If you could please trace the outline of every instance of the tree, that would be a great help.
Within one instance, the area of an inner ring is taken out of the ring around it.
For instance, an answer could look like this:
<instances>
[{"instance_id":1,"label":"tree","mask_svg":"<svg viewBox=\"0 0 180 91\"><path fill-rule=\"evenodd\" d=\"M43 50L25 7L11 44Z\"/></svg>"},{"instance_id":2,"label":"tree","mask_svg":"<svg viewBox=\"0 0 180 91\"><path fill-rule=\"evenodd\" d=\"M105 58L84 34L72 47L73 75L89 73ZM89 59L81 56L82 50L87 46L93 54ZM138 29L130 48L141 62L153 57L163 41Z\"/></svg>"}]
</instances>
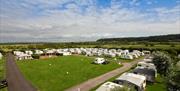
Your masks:
<instances>
[{"instance_id":1,"label":"tree","mask_svg":"<svg viewBox=\"0 0 180 91\"><path fill-rule=\"evenodd\" d=\"M146 48L148 45L149 44L145 44Z\"/></svg>"},{"instance_id":2,"label":"tree","mask_svg":"<svg viewBox=\"0 0 180 91\"><path fill-rule=\"evenodd\" d=\"M158 52L153 52L154 58L153 57L153 62L155 65L157 69L158 73L160 73L162 75L166 76L170 73L172 66L172 58L171 60L170 56L163 52L157 51Z\"/></svg>"},{"instance_id":3,"label":"tree","mask_svg":"<svg viewBox=\"0 0 180 91\"><path fill-rule=\"evenodd\" d=\"M149 45L152 47L155 45L152 43Z\"/></svg>"},{"instance_id":4,"label":"tree","mask_svg":"<svg viewBox=\"0 0 180 91\"><path fill-rule=\"evenodd\" d=\"M171 91L176 91L180 90L180 61L175 65L173 66L173 70L172 71L168 76L168 80L167 85L168 83L167 87L168 85L168 90Z\"/></svg>"},{"instance_id":5,"label":"tree","mask_svg":"<svg viewBox=\"0 0 180 91\"><path fill-rule=\"evenodd\" d=\"M173 44L171 44L170 47L175 47L175 45Z\"/></svg>"}]
</instances>

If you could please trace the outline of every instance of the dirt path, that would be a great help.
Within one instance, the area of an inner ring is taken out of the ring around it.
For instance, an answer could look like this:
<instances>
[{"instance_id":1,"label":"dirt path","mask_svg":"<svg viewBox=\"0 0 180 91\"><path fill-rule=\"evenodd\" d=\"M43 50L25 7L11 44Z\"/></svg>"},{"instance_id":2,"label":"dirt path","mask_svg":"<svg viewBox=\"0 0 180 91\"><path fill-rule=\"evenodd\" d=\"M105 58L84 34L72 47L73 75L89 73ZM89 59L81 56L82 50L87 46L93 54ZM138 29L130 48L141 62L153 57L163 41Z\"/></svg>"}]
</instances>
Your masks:
<instances>
[{"instance_id":1,"label":"dirt path","mask_svg":"<svg viewBox=\"0 0 180 91\"><path fill-rule=\"evenodd\" d=\"M119 68L104 74L95 78L89 79L89 80L78 85L72 87L66 90L67 91L88 91L93 88L99 85L100 84L101 84L107 80L115 76L117 76L117 75L129 70L133 65L137 64L140 60L139 58L138 60L136 60L132 62L127 63L123 63L123 67L121 67Z\"/></svg>"},{"instance_id":2,"label":"dirt path","mask_svg":"<svg viewBox=\"0 0 180 91\"><path fill-rule=\"evenodd\" d=\"M14 56L10 53L7 54L6 69L6 76L8 84L8 91L38 91L26 80L25 80L24 76L21 74L14 60Z\"/></svg>"}]
</instances>

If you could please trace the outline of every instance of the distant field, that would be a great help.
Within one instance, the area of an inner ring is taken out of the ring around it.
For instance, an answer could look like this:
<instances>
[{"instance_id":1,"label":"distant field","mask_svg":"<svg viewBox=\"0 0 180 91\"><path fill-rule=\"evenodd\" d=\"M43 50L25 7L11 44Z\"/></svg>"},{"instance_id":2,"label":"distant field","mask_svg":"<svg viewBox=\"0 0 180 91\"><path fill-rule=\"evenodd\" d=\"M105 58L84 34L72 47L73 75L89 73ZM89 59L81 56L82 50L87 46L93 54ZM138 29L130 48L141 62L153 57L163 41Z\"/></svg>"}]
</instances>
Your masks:
<instances>
[{"instance_id":1,"label":"distant field","mask_svg":"<svg viewBox=\"0 0 180 91\"><path fill-rule=\"evenodd\" d=\"M91 78L93 78L100 75L117 68L121 66L114 62L110 62L110 64L106 65L99 65L91 64L94 59L94 58L87 57L83 56L61 56L61 57L45 59L36 60L28 61L17 61L17 63L20 68L20 69L27 79L32 82L32 84L36 87L41 91L62 91L74 85L78 84ZM68 71L68 75L67 73Z\"/></svg>"},{"instance_id":2,"label":"distant field","mask_svg":"<svg viewBox=\"0 0 180 91\"><path fill-rule=\"evenodd\" d=\"M149 49L164 49L168 50L171 49L180 50L180 43L163 44L161 44L153 43L153 45L137 44L119 44L121 43L117 44L116 43L108 44L97 44L99 43L95 44L97 43L93 44L64 44L58 43L56 44L8 44L10 45L6 44L1 44L0 47L0 51L2 50L6 52L9 51L20 49L21 50L36 49L52 48L64 48L79 47L86 47L84 48L92 47L96 47L111 48L133 48L138 49L136 48L140 49L138 48Z\"/></svg>"},{"instance_id":3,"label":"distant field","mask_svg":"<svg viewBox=\"0 0 180 91\"><path fill-rule=\"evenodd\" d=\"M150 46L140 45L142 44L138 45L115 45L111 44L113 45L104 45L101 47L111 48L115 47L116 48L145 48L158 49L180 49L180 45L176 45L173 47L170 45L158 45Z\"/></svg>"}]
</instances>

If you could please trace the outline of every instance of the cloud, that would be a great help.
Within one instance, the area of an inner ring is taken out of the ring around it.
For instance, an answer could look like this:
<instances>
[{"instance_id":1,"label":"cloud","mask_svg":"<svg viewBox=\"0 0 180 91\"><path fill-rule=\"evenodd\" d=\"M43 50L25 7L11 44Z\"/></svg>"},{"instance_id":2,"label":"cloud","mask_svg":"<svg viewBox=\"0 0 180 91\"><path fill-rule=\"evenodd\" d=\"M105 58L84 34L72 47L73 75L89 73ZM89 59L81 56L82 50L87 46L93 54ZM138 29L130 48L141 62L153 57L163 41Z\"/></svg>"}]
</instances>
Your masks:
<instances>
[{"instance_id":1,"label":"cloud","mask_svg":"<svg viewBox=\"0 0 180 91\"><path fill-rule=\"evenodd\" d=\"M131 0L129 4L135 6L141 5L140 4L139 0Z\"/></svg>"},{"instance_id":2,"label":"cloud","mask_svg":"<svg viewBox=\"0 0 180 91\"><path fill-rule=\"evenodd\" d=\"M152 8L144 11L148 11L143 13L140 9L134 8L128 8L123 6L124 0L112 0L110 7L104 8L99 8L97 5L96 0L59 0L28 0L18 1L20 2L8 0L3 2L1 9L2 13L0 15L1 20L0 27L0 42L15 41L86 41L86 40L90 41L95 40L99 38L112 37L140 36L152 35L163 34L176 33L180 33L180 28L179 6L175 6L171 8L162 7ZM130 3L138 3L138 0L134 0Z\"/></svg>"}]
</instances>

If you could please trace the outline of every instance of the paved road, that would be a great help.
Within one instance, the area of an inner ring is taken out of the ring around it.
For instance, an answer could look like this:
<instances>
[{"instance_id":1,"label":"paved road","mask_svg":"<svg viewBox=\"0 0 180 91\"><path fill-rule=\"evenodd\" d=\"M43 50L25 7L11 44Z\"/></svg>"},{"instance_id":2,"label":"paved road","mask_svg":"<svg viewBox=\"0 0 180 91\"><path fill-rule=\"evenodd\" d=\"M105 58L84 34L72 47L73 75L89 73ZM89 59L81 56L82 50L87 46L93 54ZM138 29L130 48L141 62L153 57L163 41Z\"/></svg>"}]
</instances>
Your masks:
<instances>
[{"instance_id":1,"label":"paved road","mask_svg":"<svg viewBox=\"0 0 180 91\"><path fill-rule=\"evenodd\" d=\"M88 91L93 88L99 85L100 84L101 84L109 79L122 73L129 70L132 66L136 64L140 61L142 60L135 60L135 61L127 63L123 63L123 67L121 67L119 68L104 74L95 78L89 80L78 85L72 87L66 90L67 91Z\"/></svg>"},{"instance_id":2,"label":"paved road","mask_svg":"<svg viewBox=\"0 0 180 91\"><path fill-rule=\"evenodd\" d=\"M20 72L14 60L14 56L10 53L8 53L7 55L6 68L6 72L7 70L6 75L6 76L8 84L8 91L37 91L36 88L35 88L26 80L25 79L23 76Z\"/></svg>"}]
</instances>

